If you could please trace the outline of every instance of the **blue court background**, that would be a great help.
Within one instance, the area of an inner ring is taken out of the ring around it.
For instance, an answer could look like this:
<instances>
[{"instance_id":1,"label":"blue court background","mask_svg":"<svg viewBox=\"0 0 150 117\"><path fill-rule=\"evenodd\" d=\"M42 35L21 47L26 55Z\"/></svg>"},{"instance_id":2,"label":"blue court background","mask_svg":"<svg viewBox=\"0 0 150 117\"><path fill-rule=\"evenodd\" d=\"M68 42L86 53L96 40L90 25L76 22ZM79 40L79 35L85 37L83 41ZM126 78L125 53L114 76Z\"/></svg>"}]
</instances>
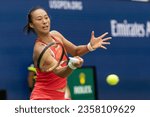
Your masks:
<instances>
[{"instance_id":1,"label":"blue court background","mask_svg":"<svg viewBox=\"0 0 150 117\"><path fill-rule=\"evenodd\" d=\"M124 19L131 23L135 23L134 22L146 24L150 19L150 3L141 3L131 2L128 0L76 0L82 2L83 8L82 10L77 10L51 9L49 6L49 0L15 0L11 1L9 0L5 0L0 2L0 67L0 89L7 89L7 99L20 100L29 98L29 93L27 85L27 68L30 64L32 60L32 52L35 39L35 35L25 35L22 30L27 21L27 14L30 8L34 7L39 5L45 8L48 12L51 18L51 29L56 30L62 33L66 38L72 42L77 45L82 44L87 44L90 39L91 31L94 30L95 32L95 36L98 36L105 32L109 32L109 36L112 36L111 29L110 20L114 19L122 23ZM108 50L100 49L94 52L90 53L83 57L85 61L84 66L96 66L96 75L97 93L98 99L150 99L150 37L123 37L114 37L111 41L111 45L107 46ZM106 84L105 80L106 76L113 73L117 74L120 78L120 83L116 86L112 87Z\"/></svg>"}]
</instances>

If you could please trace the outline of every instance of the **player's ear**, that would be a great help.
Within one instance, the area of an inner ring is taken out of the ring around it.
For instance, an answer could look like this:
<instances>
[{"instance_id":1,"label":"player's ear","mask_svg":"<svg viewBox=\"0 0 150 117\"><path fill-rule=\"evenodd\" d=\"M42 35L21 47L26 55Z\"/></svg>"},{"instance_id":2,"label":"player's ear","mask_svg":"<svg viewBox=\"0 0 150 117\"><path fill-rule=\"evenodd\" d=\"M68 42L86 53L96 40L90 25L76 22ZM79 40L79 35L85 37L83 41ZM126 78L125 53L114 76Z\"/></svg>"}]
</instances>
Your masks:
<instances>
[{"instance_id":1,"label":"player's ear","mask_svg":"<svg viewBox=\"0 0 150 117\"><path fill-rule=\"evenodd\" d=\"M34 27L32 23L29 23L29 27L31 28L35 28Z\"/></svg>"}]
</instances>

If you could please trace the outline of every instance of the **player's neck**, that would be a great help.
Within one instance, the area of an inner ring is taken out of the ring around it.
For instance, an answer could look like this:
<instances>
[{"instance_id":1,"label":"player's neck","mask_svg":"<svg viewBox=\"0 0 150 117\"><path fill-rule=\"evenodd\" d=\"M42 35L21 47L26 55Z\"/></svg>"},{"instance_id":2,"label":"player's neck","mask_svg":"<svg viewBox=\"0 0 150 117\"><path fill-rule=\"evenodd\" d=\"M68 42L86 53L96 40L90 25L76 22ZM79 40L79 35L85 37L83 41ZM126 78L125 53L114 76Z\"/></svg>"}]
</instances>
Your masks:
<instances>
[{"instance_id":1,"label":"player's neck","mask_svg":"<svg viewBox=\"0 0 150 117\"><path fill-rule=\"evenodd\" d=\"M38 35L38 39L48 44L49 43L53 41L52 37L51 37L50 33L46 35Z\"/></svg>"}]
</instances>

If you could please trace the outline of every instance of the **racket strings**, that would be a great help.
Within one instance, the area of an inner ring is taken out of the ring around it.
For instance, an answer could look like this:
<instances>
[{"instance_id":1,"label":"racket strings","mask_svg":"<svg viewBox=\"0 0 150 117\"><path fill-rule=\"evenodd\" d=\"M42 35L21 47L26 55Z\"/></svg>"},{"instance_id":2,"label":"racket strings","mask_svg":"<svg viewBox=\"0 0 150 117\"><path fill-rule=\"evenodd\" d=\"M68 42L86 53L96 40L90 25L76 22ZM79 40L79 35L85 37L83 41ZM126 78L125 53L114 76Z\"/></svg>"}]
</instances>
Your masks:
<instances>
[{"instance_id":1,"label":"racket strings","mask_svg":"<svg viewBox=\"0 0 150 117\"><path fill-rule=\"evenodd\" d=\"M62 44L60 43L53 43L55 42L48 44L43 50L40 55L40 56L38 60L38 66L40 69L40 65L42 67L40 64L41 60L42 57L47 50L50 51L51 56L57 61L57 64L53 65L51 68L50 67L48 71L51 71L57 67L62 67L67 65L68 64L68 60L69 60L66 52Z\"/></svg>"}]
</instances>

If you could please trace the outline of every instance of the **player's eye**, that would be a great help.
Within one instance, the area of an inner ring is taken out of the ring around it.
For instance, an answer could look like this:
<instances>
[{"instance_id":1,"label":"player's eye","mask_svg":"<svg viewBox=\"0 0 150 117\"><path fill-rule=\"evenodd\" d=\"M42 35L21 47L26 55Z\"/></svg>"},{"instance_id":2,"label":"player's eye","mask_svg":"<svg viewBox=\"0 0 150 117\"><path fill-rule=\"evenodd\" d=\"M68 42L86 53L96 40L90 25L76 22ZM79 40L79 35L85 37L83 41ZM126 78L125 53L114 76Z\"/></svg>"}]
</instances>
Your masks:
<instances>
[{"instance_id":1,"label":"player's eye","mask_svg":"<svg viewBox=\"0 0 150 117\"><path fill-rule=\"evenodd\" d=\"M37 18L38 19L35 19L39 21L43 19L41 18Z\"/></svg>"},{"instance_id":2,"label":"player's eye","mask_svg":"<svg viewBox=\"0 0 150 117\"><path fill-rule=\"evenodd\" d=\"M48 15L47 17L46 15L45 19L49 19Z\"/></svg>"},{"instance_id":3,"label":"player's eye","mask_svg":"<svg viewBox=\"0 0 150 117\"><path fill-rule=\"evenodd\" d=\"M42 20L42 17L37 17L36 20Z\"/></svg>"}]
</instances>

